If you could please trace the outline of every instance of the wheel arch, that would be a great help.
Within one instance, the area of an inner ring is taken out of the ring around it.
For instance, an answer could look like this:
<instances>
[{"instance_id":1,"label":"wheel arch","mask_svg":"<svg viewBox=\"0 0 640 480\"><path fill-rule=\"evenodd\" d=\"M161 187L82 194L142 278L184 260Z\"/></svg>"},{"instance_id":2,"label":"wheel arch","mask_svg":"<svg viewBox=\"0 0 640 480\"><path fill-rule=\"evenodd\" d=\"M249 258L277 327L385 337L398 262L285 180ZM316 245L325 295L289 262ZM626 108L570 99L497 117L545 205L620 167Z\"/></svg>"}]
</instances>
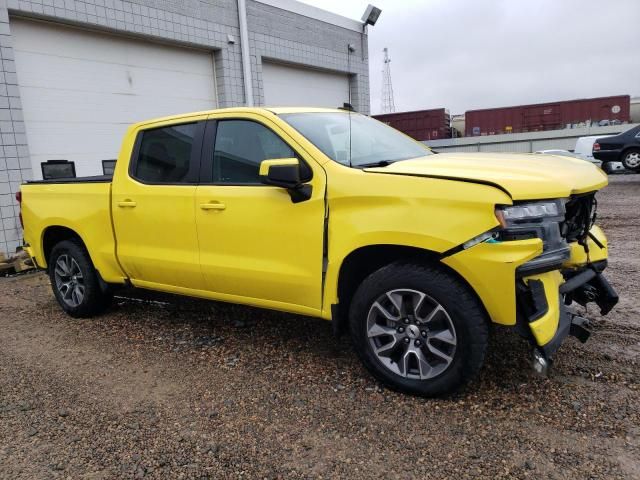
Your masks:
<instances>
[{"instance_id":1,"label":"wheel arch","mask_svg":"<svg viewBox=\"0 0 640 480\"><path fill-rule=\"evenodd\" d=\"M83 239L76 231L68 227L60 225L53 225L48 227L43 231L41 245L43 257L47 266L49 265L49 259L52 251L55 245L65 240L72 240L78 242L87 252L90 258L92 258Z\"/></svg>"},{"instance_id":2,"label":"wheel arch","mask_svg":"<svg viewBox=\"0 0 640 480\"><path fill-rule=\"evenodd\" d=\"M640 145L632 145L624 147L620 155L620 159L621 163L622 161L626 155L628 153L631 151L635 151L640 152Z\"/></svg>"},{"instance_id":3,"label":"wheel arch","mask_svg":"<svg viewBox=\"0 0 640 480\"><path fill-rule=\"evenodd\" d=\"M341 263L338 274L337 291L338 304L332 306L331 316L334 333L338 335L344 332L348 321L348 314L352 298L357 288L367 276L385 266L398 261L407 261L434 266L444 271L461 282L477 300L482 307L486 318L489 318L487 311L480 297L462 275L440 261L441 253L417 247L391 244L375 244L360 247L349 253Z\"/></svg>"}]
</instances>

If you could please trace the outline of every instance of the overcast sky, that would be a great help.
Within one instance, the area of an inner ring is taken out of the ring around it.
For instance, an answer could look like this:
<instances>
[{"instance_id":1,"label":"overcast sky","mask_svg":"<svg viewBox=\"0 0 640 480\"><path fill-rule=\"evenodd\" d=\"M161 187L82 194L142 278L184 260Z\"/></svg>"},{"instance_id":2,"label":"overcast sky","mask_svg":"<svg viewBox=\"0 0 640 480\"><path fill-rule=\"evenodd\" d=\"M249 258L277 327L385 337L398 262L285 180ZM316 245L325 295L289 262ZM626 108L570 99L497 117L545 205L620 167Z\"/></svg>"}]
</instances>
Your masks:
<instances>
[{"instance_id":1,"label":"overcast sky","mask_svg":"<svg viewBox=\"0 0 640 480\"><path fill-rule=\"evenodd\" d=\"M621 94L640 95L640 0L301 0L307 3L358 20L370 2L383 10L377 24L369 29L369 37L372 113L380 113L382 48L389 47L396 111L446 107L453 114L472 109Z\"/></svg>"}]
</instances>

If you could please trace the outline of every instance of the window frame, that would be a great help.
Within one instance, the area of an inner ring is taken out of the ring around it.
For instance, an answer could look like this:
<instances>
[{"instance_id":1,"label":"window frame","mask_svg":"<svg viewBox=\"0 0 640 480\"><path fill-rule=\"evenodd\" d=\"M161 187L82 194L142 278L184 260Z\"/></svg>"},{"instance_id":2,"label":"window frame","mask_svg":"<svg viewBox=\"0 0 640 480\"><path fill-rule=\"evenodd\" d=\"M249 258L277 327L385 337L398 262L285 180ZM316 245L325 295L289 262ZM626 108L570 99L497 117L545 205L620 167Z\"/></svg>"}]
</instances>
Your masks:
<instances>
[{"instance_id":1,"label":"window frame","mask_svg":"<svg viewBox=\"0 0 640 480\"><path fill-rule=\"evenodd\" d=\"M147 128L140 129L137 133L129 164L128 173L130 178L144 185L173 186L196 186L200 184L201 165L204 133L206 124L205 120L185 121L158 126L151 126ZM154 182L140 178L135 173L137 168L142 141L145 132L163 129L192 124L197 126L193 140L191 154L189 161L189 168L187 175L189 181L181 182Z\"/></svg>"},{"instance_id":2,"label":"window frame","mask_svg":"<svg viewBox=\"0 0 640 480\"><path fill-rule=\"evenodd\" d=\"M214 161L218 123L228 121L242 121L256 123L269 130L290 148L293 152L295 157L301 164L305 166L310 175L302 180L303 183L310 183L314 176L313 170L307 161L304 160L295 147L269 126L262 122L255 119L254 118L238 117L228 117L217 119L207 119L204 131L199 177L200 181L198 184L208 186L230 186L261 187L280 188L260 182L252 183L220 182L213 181ZM211 171L211 179L206 178Z\"/></svg>"}]
</instances>

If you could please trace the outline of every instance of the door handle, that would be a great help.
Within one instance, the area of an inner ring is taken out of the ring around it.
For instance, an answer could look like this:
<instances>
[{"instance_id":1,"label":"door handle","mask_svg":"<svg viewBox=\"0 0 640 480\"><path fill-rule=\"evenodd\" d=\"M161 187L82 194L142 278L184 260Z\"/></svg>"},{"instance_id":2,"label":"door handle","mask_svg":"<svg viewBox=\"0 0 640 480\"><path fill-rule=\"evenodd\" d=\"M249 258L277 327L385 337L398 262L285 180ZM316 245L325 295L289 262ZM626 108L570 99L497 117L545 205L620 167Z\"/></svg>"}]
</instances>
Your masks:
<instances>
[{"instance_id":1,"label":"door handle","mask_svg":"<svg viewBox=\"0 0 640 480\"><path fill-rule=\"evenodd\" d=\"M118 202L118 206L124 208L129 207L131 208L136 207L137 203L135 201L129 200L124 200L126 201L122 201Z\"/></svg>"},{"instance_id":2,"label":"door handle","mask_svg":"<svg viewBox=\"0 0 640 480\"><path fill-rule=\"evenodd\" d=\"M210 203L206 203L200 204L200 208L204 210L224 210L226 209L226 205L220 202L208 202Z\"/></svg>"}]
</instances>

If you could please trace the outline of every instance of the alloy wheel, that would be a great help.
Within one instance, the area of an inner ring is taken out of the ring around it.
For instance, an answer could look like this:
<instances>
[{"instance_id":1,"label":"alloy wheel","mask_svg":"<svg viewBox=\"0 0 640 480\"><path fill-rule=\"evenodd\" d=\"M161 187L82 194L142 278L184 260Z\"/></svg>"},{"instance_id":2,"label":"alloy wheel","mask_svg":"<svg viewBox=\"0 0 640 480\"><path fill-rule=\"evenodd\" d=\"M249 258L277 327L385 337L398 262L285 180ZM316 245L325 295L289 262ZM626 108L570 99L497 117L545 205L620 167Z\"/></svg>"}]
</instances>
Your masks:
<instances>
[{"instance_id":1,"label":"alloy wheel","mask_svg":"<svg viewBox=\"0 0 640 480\"><path fill-rule=\"evenodd\" d=\"M631 152L626 155L625 160L625 165L632 169L635 169L640 167L640 152Z\"/></svg>"},{"instance_id":2,"label":"alloy wheel","mask_svg":"<svg viewBox=\"0 0 640 480\"><path fill-rule=\"evenodd\" d=\"M71 307L78 307L83 301L85 293L85 286L82 272L78 264L74 258L67 254L63 254L58 257L55 264L54 275L56 287L65 303Z\"/></svg>"},{"instance_id":3,"label":"alloy wheel","mask_svg":"<svg viewBox=\"0 0 640 480\"><path fill-rule=\"evenodd\" d=\"M457 344L457 338L455 328L450 316L442 305L425 293L410 289L397 289L389 291L382 295L371 305L367 319L367 335L369 344L377 359L382 365L395 374L410 379L424 380L436 377L447 369L453 361Z\"/></svg>"}]
</instances>

